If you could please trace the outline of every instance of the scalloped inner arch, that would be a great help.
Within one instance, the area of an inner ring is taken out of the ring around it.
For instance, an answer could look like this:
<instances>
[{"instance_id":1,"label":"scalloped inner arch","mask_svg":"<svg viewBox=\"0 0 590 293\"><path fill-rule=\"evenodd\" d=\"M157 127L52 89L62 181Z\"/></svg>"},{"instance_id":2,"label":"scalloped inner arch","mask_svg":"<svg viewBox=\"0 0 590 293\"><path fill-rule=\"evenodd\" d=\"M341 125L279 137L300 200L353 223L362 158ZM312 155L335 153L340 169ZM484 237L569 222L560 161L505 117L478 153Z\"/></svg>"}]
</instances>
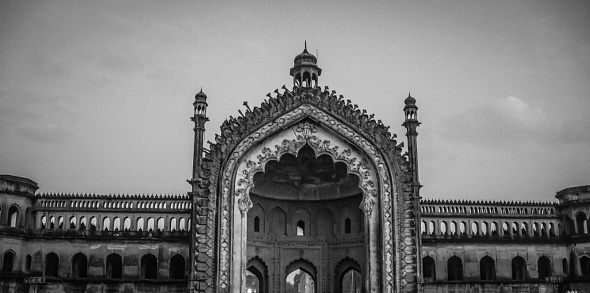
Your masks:
<instances>
[{"instance_id":1,"label":"scalloped inner arch","mask_svg":"<svg viewBox=\"0 0 590 293\"><path fill-rule=\"evenodd\" d=\"M287 154L282 155L278 161L274 160L267 163L264 172L259 172L254 175L254 187L249 191L253 194L263 197L286 200L326 200L349 197L363 193L359 186L359 179L356 175L348 173L348 168L346 164L341 162L334 162L331 156L323 154L317 157L314 151L308 144L301 148L297 155Z\"/></svg>"}]
</instances>

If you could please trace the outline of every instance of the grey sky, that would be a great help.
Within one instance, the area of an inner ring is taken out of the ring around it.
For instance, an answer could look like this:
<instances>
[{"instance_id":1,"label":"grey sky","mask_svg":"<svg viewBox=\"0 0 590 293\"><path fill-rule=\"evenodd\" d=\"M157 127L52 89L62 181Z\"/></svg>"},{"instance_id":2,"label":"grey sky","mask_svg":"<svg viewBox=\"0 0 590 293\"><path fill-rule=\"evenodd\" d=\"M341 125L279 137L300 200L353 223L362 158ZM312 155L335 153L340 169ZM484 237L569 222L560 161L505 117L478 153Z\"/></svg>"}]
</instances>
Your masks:
<instances>
[{"instance_id":1,"label":"grey sky","mask_svg":"<svg viewBox=\"0 0 590 293\"><path fill-rule=\"evenodd\" d=\"M399 141L405 141L402 108L409 90L417 100L421 125L418 146L424 198L534 200L552 200L556 191L566 187L590 183L590 1L419 1L347 2L257 1L250 3L112 1L0 1L0 173L28 177L38 182L43 192L138 193L186 193L189 189L193 136L190 118L194 96L202 86L209 98L206 140L212 140L222 121L244 108L241 103L260 104L268 93L284 85L291 87L290 67L307 39L309 52L318 53L318 64L323 70L319 84L328 86L391 126Z\"/></svg>"}]
</instances>

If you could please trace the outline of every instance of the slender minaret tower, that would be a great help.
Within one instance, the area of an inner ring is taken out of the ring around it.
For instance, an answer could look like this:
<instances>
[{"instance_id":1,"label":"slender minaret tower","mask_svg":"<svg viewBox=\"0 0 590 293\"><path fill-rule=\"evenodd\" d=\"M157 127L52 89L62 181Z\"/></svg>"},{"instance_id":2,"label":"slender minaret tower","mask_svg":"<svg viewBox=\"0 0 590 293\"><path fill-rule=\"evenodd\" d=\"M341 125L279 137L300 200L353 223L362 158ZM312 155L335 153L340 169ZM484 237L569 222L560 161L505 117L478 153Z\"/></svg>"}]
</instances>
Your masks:
<instances>
[{"instance_id":1,"label":"slender minaret tower","mask_svg":"<svg viewBox=\"0 0 590 293\"><path fill-rule=\"evenodd\" d=\"M417 112L416 99L409 94L405 101L405 108L404 106L405 120L403 124L407 131L406 133L408 144L408 149L409 159L412 177L411 182L413 198L409 200L413 203L415 223L415 229L416 245L417 249L416 254L417 271L416 272L418 281L422 283L422 274L421 241L421 231L420 198L419 194L421 186L419 180L418 166L417 135L418 135L417 128L421 123L417 120Z\"/></svg>"},{"instance_id":2,"label":"slender minaret tower","mask_svg":"<svg viewBox=\"0 0 590 293\"><path fill-rule=\"evenodd\" d=\"M189 193L192 204L192 209L191 213L193 221L190 221L190 226L188 230L190 231L191 239L189 244L190 254L189 288L190 292L194 292L194 283L199 281L193 268L195 261L195 245L197 229L195 227L197 223L197 201L199 196L198 191L198 179L200 171L203 152L203 144L205 128L205 123L210 120L206 117L207 102L206 104L207 96L202 92L202 88L201 91L195 95L195 100L193 104L194 108L193 116L189 118L195 123L194 130L195 134L194 139L194 147L193 162L192 177L188 181L191 185L191 192Z\"/></svg>"},{"instance_id":3,"label":"slender minaret tower","mask_svg":"<svg viewBox=\"0 0 590 293\"><path fill-rule=\"evenodd\" d=\"M195 100L193 104L194 108L194 115L190 118L195 124L194 130L195 134L194 141L194 148L193 165L192 178L191 183L193 192L196 192L196 179L197 179L203 152L203 144L205 128L205 123L210 120L206 117L207 102L206 104L207 96L202 92L202 88L201 91L195 95Z\"/></svg>"}]
</instances>

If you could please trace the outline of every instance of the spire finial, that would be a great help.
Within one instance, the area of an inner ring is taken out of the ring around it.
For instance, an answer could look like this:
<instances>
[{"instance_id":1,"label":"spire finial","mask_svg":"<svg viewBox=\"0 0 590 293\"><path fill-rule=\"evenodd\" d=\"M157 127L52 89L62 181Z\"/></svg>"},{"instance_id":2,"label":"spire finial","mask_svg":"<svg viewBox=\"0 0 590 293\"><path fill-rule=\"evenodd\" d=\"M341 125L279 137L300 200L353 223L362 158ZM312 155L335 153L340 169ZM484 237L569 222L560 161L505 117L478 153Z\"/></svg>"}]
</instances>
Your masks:
<instances>
[{"instance_id":1,"label":"spire finial","mask_svg":"<svg viewBox=\"0 0 590 293\"><path fill-rule=\"evenodd\" d=\"M200 92L202 92L202 86L200 89Z\"/></svg>"},{"instance_id":2,"label":"spire finial","mask_svg":"<svg viewBox=\"0 0 590 293\"><path fill-rule=\"evenodd\" d=\"M304 42L305 50L307 50L306 41L306 39Z\"/></svg>"},{"instance_id":3,"label":"spire finial","mask_svg":"<svg viewBox=\"0 0 590 293\"><path fill-rule=\"evenodd\" d=\"M411 97L411 95L409 91L408 97Z\"/></svg>"}]
</instances>

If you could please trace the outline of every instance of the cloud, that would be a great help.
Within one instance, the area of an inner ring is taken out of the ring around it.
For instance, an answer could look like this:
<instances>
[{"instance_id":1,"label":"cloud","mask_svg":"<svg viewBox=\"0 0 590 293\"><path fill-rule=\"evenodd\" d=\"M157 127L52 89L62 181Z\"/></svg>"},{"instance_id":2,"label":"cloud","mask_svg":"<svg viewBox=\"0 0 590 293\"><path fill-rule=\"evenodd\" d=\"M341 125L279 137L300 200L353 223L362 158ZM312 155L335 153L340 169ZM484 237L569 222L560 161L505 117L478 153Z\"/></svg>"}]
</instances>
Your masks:
<instances>
[{"instance_id":1,"label":"cloud","mask_svg":"<svg viewBox=\"0 0 590 293\"><path fill-rule=\"evenodd\" d=\"M76 104L76 99L63 96L57 97L49 95L39 95L23 91L9 91L0 89L0 133L13 132L20 136L36 142L49 143L54 143L65 142L72 134L72 130L74 123L78 121L80 112Z\"/></svg>"},{"instance_id":2,"label":"cloud","mask_svg":"<svg viewBox=\"0 0 590 293\"><path fill-rule=\"evenodd\" d=\"M549 116L541 106L537 105L532 101L526 101L518 97L508 96L508 97L480 103L467 108L443 119L441 126L441 133L444 139L449 141L480 145L486 147L494 148L498 146L512 145L517 147L521 144L528 143L559 145L575 143L590 143L590 138L588 134L590 127L590 122L578 118L560 116L557 112Z\"/></svg>"}]
</instances>

